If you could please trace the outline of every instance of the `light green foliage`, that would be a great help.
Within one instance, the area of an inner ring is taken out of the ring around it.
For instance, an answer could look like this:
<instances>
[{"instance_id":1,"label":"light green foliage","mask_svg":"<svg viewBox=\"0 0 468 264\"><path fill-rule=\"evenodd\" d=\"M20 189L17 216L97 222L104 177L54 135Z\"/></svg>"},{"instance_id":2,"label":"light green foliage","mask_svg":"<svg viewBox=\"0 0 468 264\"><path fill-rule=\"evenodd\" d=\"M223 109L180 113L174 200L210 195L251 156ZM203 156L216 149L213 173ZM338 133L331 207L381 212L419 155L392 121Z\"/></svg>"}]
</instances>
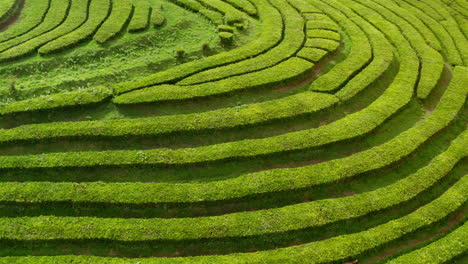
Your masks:
<instances>
[{"instance_id":1,"label":"light green foliage","mask_svg":"<svg viewBox=\"0 0 468 264\"><path fill-rule=\"evenodd\" d=\"M40 54L49 54L57 52L74 45L76 45L82 41L85 40L93 35L107 17L110 11L111 5L110 0L92 0L89 6L89 11L88 20L79 27L73 31L54 40L50 42L43 46L38 50Z\"/></svg>"},{"instance_id":2,"label":"light green foliage","mask_svg":"<svg viewBox=\"0 0 468 264\"><path fill-rule=\"evenodd\" d=\"M310 71L313 64L297 57L293 57L279 64L267 69L243 75L235 76L218 81L189 86L169 85L154 86L126 93L116 97L113 101L118 104L133 104L137 103L148 102L191 99L195 98L227 93L242 89L249 89L263 86L279 84L285 81L297 78Z\"/></svg>"},{"instance_id":3,"label":"light green foliage","mask_svg":"<svg viewBox=\"0 0 468 264\"><path fill-rule=\"evenodd\" d=\"M321 49L308 47L303 47L298 53L298 57L306 59L312 62L316 62L320 61L323 57L327 55L329 53L326 51Z\"/></svg>"},{"instance_id":4,"label":"light green foliage","mask_svg":"<svg viewBox=\"0 0 468 264\"><path fill-rule=\"evenodd\" d=\"M422 248L403 255L386 263L393 264L398 264L413 263L417 264L422 263L439 263L441 264L451 260L460 255L464 254L468 249L468 222L464 222L466 223L461 226L446 236L432 243L427 246Z\"/></svg>"},{"instance_id":5,"label":"light green foliage","mask_svg":"<svg viewBox=\"0 0 468 264\"><path fill-rule=\"evenodd\" d=\"M134 219L128 222L121 219L45 217L6 219L0 219L0 236L4 239L12 239L19 238L28 240L37 239L45 240L52 239L82 239L86 238L105 239L111 239L127 241L144 240L174 240L250 236L274 232L283 232L319 226L349 218L357 217L394 206L412 198L442 178L467 152L463 148L468 142L468 133L464 133L447 152L436 158L430 165L394 184L378 190L350 197L324 200L289 206L276 209L237 213L220 216L197 218L171 219ZM21 231L11 230L10 226L20 226ZM88 226L88 233L79 232ZM264 224L269 225L268 229L263 228ZM112 227L113 233L106 232ZM62 225L68 228L62 229Z\"/></svg>"},{"instance_id":6,"label":"light green foliage","mask_svg":"<svg viewBox=\"0 0 468 264\"><path fill-rule=\"evenodd\" d=\"M0 130L0 142L30 139L41 139L58 137L85 136L114 136L137 135L151 135L164 134L179 131L193 131L205 129L212 129L251 125L271 121L275 119L289 118L306 113L319 111L332 105L338 102L335 96L310 92L306 92L280 99L257 104L245 105L206 112L183 115L176 115L135 119L99 121L73 122L68 122L49 124L38 124L26 126L5 130ZM95 102L106 97L101 96L88 103ZM29 105L29 103L23 102L17 102L16 105L20 103L24 105ZM13 104L4 108L13 108ZM97 93L104 95L107 93Z\"/></svg>"},{"instance_id":7,"label":"light green foliage","mask_svg":"<svg viewBox=\"0 0 468 264\"><path fill-rule=\"evenodd\" d=\"M262 24L261 35L254 41L244 46L228 52L222 53L199 60L179 65L168 70L156 73L136 81L125 82L114 85L115 93L121 93L141 88L182 79L187 76L207 69L222 65L244 60L264 52L278 43L281 39L282 30L284 26L282 22L281 15L276 9L262 1L258 5L259 11L259 15L265 18Z\"/></svg>"},{"instance_id":8,"label":"light green foliage","mask_svg":"<svg viewBox=\"0 0 468 264\"><path fill-rule=\"evenodd\" d=\"M145 30L148 27L150 20L151 13L152 9L148 1L134 1L134 12L129 25L128 30L130 32L137 32Z\"/></svg>"},{"instance_id":9,"label":"light green foliage","mask_svg":"<svg viewBox=\"0 0 468 264\"><path fill-rule=\"evenodd\" d=\"M12 58L16 58L16 54L5 54L4 51L6 51L36 37L40 36L59 26L66 17L68 9L70 8L71 2L70 0L65 1L59 0L51 0L51 4L49 10L47 14L40 25L29 31L27 33L17 37L4 42L0 43L0 61L6 61Z\"/></svg>"},{"instance_id":10,"label":"light green foliage","mask_svg":"<svg viewBox=\"0 0 468 264\"><path fill-rule=\"evenodd\" d=\"M93 39L100 44L104 43L115 36L120 32L121 32L123 28L128 21L133 10L132 2L129 0L117 0L112 2L112 8L111 13L104 23L100 27L94 36Z\"/></svg>"},{"instance_id":11,"label":"light green foliage","mask_svg":"<svg viewBox=\"0 0 468 264\"><path fill-rule=\"evenodd\" d=\"M62 24L50 31L14 47L0 54L0 58L5 58L6 60L10 60L31 53L43 45L75 30L83 23L86 21L87 15L88 4L90 3L89 0L76 0L73 1L66 19ZM59 41L56 41L52 43L63 43Z\"/></svg>"},{"instance_id":12,"label":"light green foliage","mask_svg":"<svg viewBox=\"0 0 468 264\"><path fill-rule=\"evenodd\" d=\"M160 5L152 8L151 21L152 26L157 28L158 27L162 26L165 22L166 18L165 18L163 13L163 9L162 5Z\"/></svg>"},{"instance_id":13,"label":"light green foliage","mask_svg":"<svg viewBox=\"0 0 468 264\"><path fill-rule=\"evenodd\" d=\"M233 263L237 262L241 263L247 261L250 263L283 263L284 260L295 261L306 259L311 260L311 263L320 263L328 261L334 261L354 256L359 254L367 250L373 249L388 242L425 227L442 219L462 206L466 201L466 197L465 193L468 192L468 177L465 176L456 184L440 197L410 214L374 228L358 233L340 236L324 240L287 248L249 253L220 256L210 256L179 258L174 259L168 258L159 258L137 259L141 263L207 263L211 262L222 263ZM0 258L0 262L11 263L11 261L21 261L26 264L29 261L35 261L30 263L50 263L55 260L66 261L71 261L79 263L92 263L98 261L104 263L125 263L129 260L118 258L104 258L84 256L65 256L63 257L32 257L28 258L20 257L14 257ZM27 224L29 219L18 219L18 224L25 223ZM120 223L116 221L113 226L118 229ZM74 234L79 235L83 233L78 232ZM79 226L79 222L75 225Z\"/></svg>"},{"instance_id":14,"label":"light green foliage","mask_svg":"<svg viewBox=\"0 0 468 264\"><path fill-rule=\"evenodd\" d=\"M9 26L8 30L4 31L0 34L0 43L21 35L31 30L41 23L41 21L50 4L50 0L30 0L28 5L24 7L18 19L21 20L21 23L16 23ZM11 1L1 2L3 3L14 2L10 0ZM7 5L3 5L3 9L7 7Z\"/></svg>"},{"instance_id":15,"label":"light green foliage","mask_svg":"<svg viewBox=\"0 0 468 264\"><path fill-rule=\"evenodd\" d=\"M275 47L274 47L267 52L249 60L245 60L227 65L218 67L195 74L180 81L176 84L183 85L189 85L227 78L233 76L261 70L271 67L293 56L301 47L305 37L304 34L304 20L298 12L284 2L280 1L271 1L274 5L281 13L284 18L289 18L284 20L284 35L283 40ZM228 38L233 36L225 36Z\"/></svg>"},{"instance_id":16,"label":"light green foliage","mask_svg":"<svg viewBox=\"0 0 468 264\"><path fill-rule=\"evenodd\" d=\"M1 2L0 5L0 25L6 21L12 14L18 5L20 1L18 0L6 0Z\"/></svg>"},{"instance_id":17,"label":"light green foliage","mask_svg":"<svg viewBox=\"0 0 468 264\"><path fill-rule=\"evenodd\" d=\"M248 0L227 0L225 1L236 7L244 11L250 15L253 16L257 15L257 8Z\"/></svg>"},{"instance_id":18,"label":"light green foliage","mask_svg":"<svg viewBox=\"0 0 468 264\"><path fill-rule=\"evenodd\" d=\"M9 9L6 26L0 25L0 263L348 263L448 263L466 260L466 221L468 133L467 129L468 63L466 9L462 0L87 0L15 1L7 0L0 8Z\"/></svg>"}]
</instances>

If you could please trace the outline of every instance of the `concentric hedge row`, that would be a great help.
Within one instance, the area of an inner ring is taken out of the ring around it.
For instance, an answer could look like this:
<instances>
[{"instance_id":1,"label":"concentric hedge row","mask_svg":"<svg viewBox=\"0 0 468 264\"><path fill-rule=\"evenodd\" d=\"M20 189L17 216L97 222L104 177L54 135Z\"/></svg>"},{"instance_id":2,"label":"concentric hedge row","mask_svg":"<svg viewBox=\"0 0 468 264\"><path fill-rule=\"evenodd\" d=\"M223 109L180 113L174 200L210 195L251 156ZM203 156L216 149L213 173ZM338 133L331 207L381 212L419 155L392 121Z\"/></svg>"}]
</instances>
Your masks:
<instances>
[{"instance_id":1,"label":"concentric hedge row","mask_svg":"<svg viewBox=\"0 0 468 264\"><path fill-rule=\"evenodd\" d=\"M61 24L65 19L71 5L70 1L65 1L51 0L51 4L47 13L41 24L25 34L11 39L0 44L0 60L7 60L11 58L8 54L4 55L4 52L16 47L21 44L36 37L40 36L52 30Z\"/></svg>"},{"instance_id":2,"label":"concentric hedge row","mask_svg":"<svg viewBox=\"0 0 468 264\"><path fill-rule=\"evenodd\" d=\"M20 12L0 34L0 75L8 78L0 107L0 263L357 263L463 263L467 250L466 214L468 153L467 109L468 83L467 6L460 0L145 0L95 0L41 1L29 0L0 3L0 17L15 4ZM214 35L195 50L183 45L168 49L167 43L179 43L180 38L194 39L196 32L190 21L173 17L174 9L199 15ZM98 78L79 72L82 66L119 68L126 63L125 56L148 55L122 71L112 70ZM27 95L16 78L22 80L36 67L45 80ZM47 82L56 67L70 68L73 81ZM18 60L36 52L48 57ZM65 59L78 61L71 67ZM77 52L59 52L77 47ZM223 34L229 35L230 41L222 40Z\"/></svg>"},{"instance_id":3,"label":"concentric hedge row","mask_svg":"<svg viewBox=\"0 0 468 264\"><path fill-rule=\"evenodd\" d=\"M389 263L444 263L450 261L454 259L458 256L464 254L468 249L468 224L466 223L460 227L443 238L439 240L434 242L427 246L409 253L390 261Z\"/></svg>"},{"instance_id":4,"label":"concentric hedge row","mask_svg":"<svg viewBox=\"0 0 468 264\"><path fill-rule=\"evenodd\" d=\"M267 251L261 251L254 253L235 254L224 256L213 256L178 258L136 259L141 263L204 263L208 262L225 263L284 263L285 261L296 262L300 262L305 259L311 260L311 263L324 263L346 259L402 237L417 230L428 226L443 219L449 214L460 208L466 201L466 196L465 194L468 190L468 177L463 177L460 181L440 197L427 205L420 208L411 214L365 231L353 234L340 236L325 240L297 246ZM90 263L98 261L104 263L124 263L129 261L128 259L114 258L102 259L104 258L85 256L63 256L61 257L11 257L0 259L0 261L21 261L24 263L50 263L55 260L62 261L72 261L76 263Z\"/></svg>"},{"instance_id":5,"label":"concentric hedge row","mask_svg":"<svg viewBox=\"0 0 468 264\"><path fill-rule=\"evenodd\" d=\"M284 24L279 11L271 5L264 1L258 1L259 15L266 20L262 23L261 34L256 40L244 46L227 53L222 53L199 60L179 65L168 70L150 75L140 80L121 83L114 86L115 91L119 94L125 92L162 83L170 82L179 80L189 75L208 69L247 59L255 56L266 51L274 46L280 41Z\"/></svg>"},{"instance_id":6,"label":"concentric hedge row","mask_svg":"<svg viewBox=\"0 0 468 264\"><path fill-rule=\"evenodd\" d=\"M348 157L299 168L270 170L241 176L237 178L203 184L100 184L58 184L59 189L53 188L55 193L44 192L47 188L25 188L29 190L42 190L32 195L25 195L18 193L18 197L43 197L47 200L55 196L55 201L75 200L80 201L149 203L164 202L193 202L205 200L215 200L232 199L259 193L274 192L307 187L341 180L358 175L364 172L384 167L389 165L408 155L415 150L430 137L446 126L455 116L463 105L468 91L465 87L462 92L466 70L459 72L458 79L455 84L426 122L421 123L390 141L384 144ZM90 166L138 163L148 164L160 162L160 163L193 162L195 154L183 156L184 152L180 151L178 159L171 158L168 153L156 155L148 151L122 151L120 152L97 152L41 155L35 156L1 157L3 167L47 167L70 166ZM215 158L214 154L208 152L197 155L207 160ZM254 156L255 151L259 152L258 147L248 142L249 149L253 152L246 155ZM21 191L22 184L13 189L14 184L7 184L5 190ZM233 148L228 148L227 155L233 155ZM262 146L275 146L275 144L258 144ZM375 155L379 155L379 160L372 159ZM75 193L72 189L77 189L81 193ZM42 183L36 183L40 186L47 186ZM203 152L203 147L198 150ZM88 194L92 197L89 201ZM277 142L285 142L284 139Z\"/></svg>"},{"instance_id":7,"label":"concentric hedge row","mask_svg":"<svg viewBox=\"0 0 468 264\"><path fill-rule=\"evenodd\" d=\"M175 85L167 85L155 86L134 91L123 94L116 97L113 102L117 104L131 104L149 102L190 99L230 93L239 90L250 89L275 85L298 78L310 72L313 64L297 57L293 57L289 59L269 68L255 72L249 73L243 75L235 76L218 81L189 86Z\"/></svg>"},{"instance_id":8,"label":"concentric hedge row","mask_svg":"<svg viewBox=\"0 0 468 264\"><path fill-rule=\"evenodd\" d=\"M197 114L179 115L121 120L70 122L26 125L6 130L0 131L0 142L23 140L38 140L48 138L87 136L106 136L110 137L132 135L150 135L165 134L178 131L184 131L208 129L219 129L229 127L244 126L262 123L277 119L290 118L304 114L319 111L339 102L335 96L310 92L305 92L280 99L261 103L222 109ZM90 103L97 102L109 95L109 91L101 88L53 95L40 100L40 105L46 104L48 108L68 105L63 101L71 99L71 105L76 105L76 101ZM12 112L14 108L21 108L17 112L24 110L19 103L29 108L39 99L32 99L27 102L20 102L8 105L4 108L3 113ZM50 101L58 103L53 105Z\"/></svg>"},{"instance_id":9,"label":"concentric hedge row","mask_svg":"<svg viewBox=\"0 0 468 264\"><path fill-rule=\"evenodd\" d=\"M131 1L109 0L74 0L62 1L52 0L39 2L32 0L25 9L24 13L32 12L25 18L24 22L0 35L0 62L10 61L38 51L42 55L47 55L61 51L93 38L99 43L103 44L124 30L128 20L131 19L128 30L132 32L146 30L152 16L156 24L163 24L157 21L164 20L164 15L160 13L151 14L151 6L148 0L138 1L133 5ZM30 11L29 7L34 9Z\"/></svg>"}]
</instances>

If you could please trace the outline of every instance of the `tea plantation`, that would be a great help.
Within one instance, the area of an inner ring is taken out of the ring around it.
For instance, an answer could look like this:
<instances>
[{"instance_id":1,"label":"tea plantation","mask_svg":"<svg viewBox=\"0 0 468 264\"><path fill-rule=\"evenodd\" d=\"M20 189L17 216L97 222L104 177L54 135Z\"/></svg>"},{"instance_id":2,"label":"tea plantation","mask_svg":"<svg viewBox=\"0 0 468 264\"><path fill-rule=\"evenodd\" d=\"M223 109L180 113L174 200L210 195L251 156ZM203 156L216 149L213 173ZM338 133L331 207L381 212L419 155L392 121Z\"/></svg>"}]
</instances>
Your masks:
<instances>
[{"instance_id":1,"label":"tea plantation","mask_svg":"<svg viewBox=\"0 0 468 264\"><path fill-rule=\"evenodd\" d=\"M40 264L45 263L151 264L156 263L394 263L468 263L468 103L468 2L464 0L0 0L0 263Z\"/></svg>"}]
</instances>

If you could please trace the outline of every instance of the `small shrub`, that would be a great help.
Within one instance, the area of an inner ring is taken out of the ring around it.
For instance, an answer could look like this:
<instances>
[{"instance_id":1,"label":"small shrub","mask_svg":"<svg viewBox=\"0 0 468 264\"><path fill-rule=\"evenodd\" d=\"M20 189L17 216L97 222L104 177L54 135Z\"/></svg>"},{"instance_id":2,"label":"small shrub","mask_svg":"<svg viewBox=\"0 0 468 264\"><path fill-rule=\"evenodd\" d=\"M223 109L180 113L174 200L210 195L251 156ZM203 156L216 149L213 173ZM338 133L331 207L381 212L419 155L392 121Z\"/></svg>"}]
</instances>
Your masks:
<instances>
[{"instance_id":1,"label":"small shrub","mask_svg":"<svg viewBox=\"0 0 468 264\"><path fill-rule=\"evenodd\" d=\"M221 40L221 44L222 43L225 45L229 45L233 43L234 35L233 33L227 32L221 32L220 31L219 36Z\"/></svg>"},{"instance_id":2,"label":"small shrub","mask_svg":"<svg viewBox=\"0 0 468 264\"><path fill-rule=\"evenodd\" d=\"M211 52L212 50L209 43L203 43L202 48L202 50L203 54L207 54Z\"/></svg>"}]
</instances>

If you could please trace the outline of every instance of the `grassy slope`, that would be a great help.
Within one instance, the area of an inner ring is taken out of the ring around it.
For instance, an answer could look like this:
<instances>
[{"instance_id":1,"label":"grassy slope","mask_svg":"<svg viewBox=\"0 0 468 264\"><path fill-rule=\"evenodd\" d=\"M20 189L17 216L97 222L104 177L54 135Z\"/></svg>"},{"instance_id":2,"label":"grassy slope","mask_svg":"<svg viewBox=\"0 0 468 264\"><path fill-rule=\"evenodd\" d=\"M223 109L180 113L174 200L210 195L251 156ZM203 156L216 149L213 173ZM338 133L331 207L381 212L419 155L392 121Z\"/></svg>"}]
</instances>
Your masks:
<instances>
[{"instance_id":1,"label":"grassy slope","mask_svg":"<svg viewBox=\"0 0 468 264\"><path fill-rule=\"evenodd\" d=\"M215 53L223 50L220 46L216 27L205 19L197 15L169 2L158 0L150 0L153 4L163 2L164 8L164 15L169 18L164 26L159 29L149 29L139 34L121 34L120 38L102 46L93 41L84 44L79 47L61 54L45 58L37 56L0 67L0 94L5 94L11 81L16 79L16 86L26 97L35 91L42 93L49 91L56 92L81 87L87 87L98 84L134 79L161 70L171 67L180 62L176 61L175 54L177 49L183 49L191 55L185 61L201 58L201 47L203 43L209 43ZM255 36L254 23L251 29L240 35L238 46L251 40ZM8 100L3 96L3 101Z\"/></svg>"}]
</instances>

